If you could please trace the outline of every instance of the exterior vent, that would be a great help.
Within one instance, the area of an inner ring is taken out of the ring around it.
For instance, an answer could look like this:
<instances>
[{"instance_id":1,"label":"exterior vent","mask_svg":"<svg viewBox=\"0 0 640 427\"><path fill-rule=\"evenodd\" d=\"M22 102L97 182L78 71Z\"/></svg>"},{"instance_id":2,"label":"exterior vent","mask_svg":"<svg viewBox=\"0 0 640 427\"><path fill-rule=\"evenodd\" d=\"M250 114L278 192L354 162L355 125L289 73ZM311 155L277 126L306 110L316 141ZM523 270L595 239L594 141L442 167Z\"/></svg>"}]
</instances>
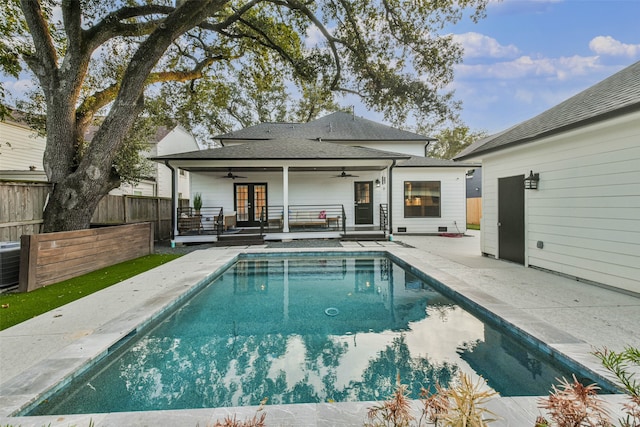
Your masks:
<instances>
[{"instance_id":1,"label":"exterior vent","mask_svg":"<svg viewBox=\"0 0 640 427\"><path fill-rule=\"evenodd\" d=\"M440 226L439 228L438 226L438 232L446 232L448 231L448 227L444 226Z\"/></svg>"},{"instance_id":2,"label":"exterior vent","mask_svg":"<svg viewBox=\"0 0 640 427\"><path fill-rule=\"evenodd\" d=\"M407 230L407 228L405 227L398 227L397 230L397 232L406 232Z\"/></svg>"},{"instance_id":3,"label":"exterior vent","mask_svg":"<svg viewBox=\"0 0 640 427\"><path fill-rule=\"evenodd\" d=\"M20 242L0 242L0 288L5 288L19 284L20 249Z\"/></svg>"}]
</instances>

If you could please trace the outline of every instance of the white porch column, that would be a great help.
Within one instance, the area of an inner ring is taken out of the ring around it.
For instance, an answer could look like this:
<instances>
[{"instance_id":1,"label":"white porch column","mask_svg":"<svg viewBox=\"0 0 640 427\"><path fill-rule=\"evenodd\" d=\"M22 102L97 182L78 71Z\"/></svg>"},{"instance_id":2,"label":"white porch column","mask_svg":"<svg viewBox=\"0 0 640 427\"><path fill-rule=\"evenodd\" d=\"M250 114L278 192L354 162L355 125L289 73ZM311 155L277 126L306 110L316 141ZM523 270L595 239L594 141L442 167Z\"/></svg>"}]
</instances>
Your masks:
<instances>
[{"instance_id":1,"label":"white porch column","mask_svg":"<svg viewBox=\"0 0 640 427\"><path fill-rule=\"evenodd\" d=\"M171 194L172 200L172 226L173 230L171 234L171 246L174 247L175 245L175 238L179 235L178 226L178 219L177 210L179 201L178 198L178 171L167 161L165 161L165 166L170 169L172 176L172 190Z\"/></svg>"},{"instance_id":2,"label":"white porch column","mask_svg":"<svg viewBox=\"0 0 640 427\"><path fill-rule=\"evenodd\" d=\"M289 194L288 183L289 182L288 175L288 166L283 166L283 232L289 232L288 211L289 201L288 192Z\"/></svg>"}]
</instances>

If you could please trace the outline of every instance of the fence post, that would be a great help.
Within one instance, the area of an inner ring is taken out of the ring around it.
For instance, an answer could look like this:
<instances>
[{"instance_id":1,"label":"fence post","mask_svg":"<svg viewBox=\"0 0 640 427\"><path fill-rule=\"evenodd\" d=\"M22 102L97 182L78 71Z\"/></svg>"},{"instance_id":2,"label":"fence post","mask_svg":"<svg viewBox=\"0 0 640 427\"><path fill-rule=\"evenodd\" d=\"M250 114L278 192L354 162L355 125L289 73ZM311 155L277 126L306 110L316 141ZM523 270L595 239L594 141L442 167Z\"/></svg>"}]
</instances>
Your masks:
<instances>
[{"instance_id":1,"label":"fence post","mask_svg":"<svg viewBox=\"0 0 640 427\"><path fill-rule=\"evenodd\" d=\"M36 279L36 273L38 249L37 239L39 235L29 235L23 234L21 237L21 244L19 274L19 281L18 292L27 292L30 288L34 286Z\"/></svg>"},{"instance_id":2,"label":"fence post","mask_svg":"<svg viewBox=\"0 0 640 427\"><path fill-rule=\"evenodd\" d=\"M122 195L123 201L123 216L124 224L128 224L129 223L128 216L128 199L126 195Z\"/></svg>"},{"instance_id":3,"label":"fence post","mask_svg":"<svg viewBox=\"0 0 640 427\"><path fill-rule=\"evenodd\" d=\"M154 245L155 237L154 233L155 223L153 222L149 222L149 249L149 253L152 254L154 253Z\"/></svg>"}]
</instances>

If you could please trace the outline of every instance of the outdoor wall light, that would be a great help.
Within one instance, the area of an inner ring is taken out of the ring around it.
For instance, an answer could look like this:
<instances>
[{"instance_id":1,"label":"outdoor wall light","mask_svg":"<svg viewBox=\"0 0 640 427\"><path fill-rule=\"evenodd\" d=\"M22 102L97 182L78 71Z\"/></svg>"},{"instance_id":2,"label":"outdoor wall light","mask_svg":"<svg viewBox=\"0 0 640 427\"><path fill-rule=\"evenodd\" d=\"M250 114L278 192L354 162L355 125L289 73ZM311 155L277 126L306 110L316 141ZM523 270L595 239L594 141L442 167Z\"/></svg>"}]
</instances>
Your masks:
<instances>
[{"instance_id":1,"label":"outdoor wall light","mask_svg":"<svg viewBox=\"0 0 640 427\"><path fill-rule=\"evenodd\" d=\"M530 175L524 179L524 183L525 189L529 189L536 190L538 189L539 176L539 172L534 174L531 170Z\"/></svg>"},{"instance_id":2,"label":"outdoor wall light","mask_svg":"<svg viewBox=\"0 0 640 427\"><path fill-rule=\"evenodd\" d=\"M381 186L381 182L380 179L376 179L375 182L376 187L380 187Z\"/></svg>"}]
</instances>

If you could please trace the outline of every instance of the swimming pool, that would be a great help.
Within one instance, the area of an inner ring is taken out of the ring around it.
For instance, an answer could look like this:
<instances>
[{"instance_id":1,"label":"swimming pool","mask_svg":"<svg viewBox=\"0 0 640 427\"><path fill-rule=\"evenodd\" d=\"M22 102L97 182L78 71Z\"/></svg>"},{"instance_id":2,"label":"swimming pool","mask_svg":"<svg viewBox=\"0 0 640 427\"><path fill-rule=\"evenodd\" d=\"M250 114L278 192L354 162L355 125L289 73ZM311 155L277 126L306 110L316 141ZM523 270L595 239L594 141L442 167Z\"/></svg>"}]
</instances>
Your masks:
<instances>
[{"instance_id":1,"label":"swimming pool","mask_svg":"<svg viewBox=\"0 0 640 427\"><path fill-rule=\"evenodd\" d=\"M416 276L384 256L337 257L324 255L295 257L245 257L183 305L151 328L148 334L139 334L111 355L108 363L97 366L66 389L35 409L29 414L87 413L252 405L267 397L270 403L293 403L335 401L378 400L386 398L394 388L397 375L415 391L436 381L445 384L460 370L487 377L490 386L505 396L546 394L556 377L570 375L568 371L549 365L546 357L485 323L433 288L428 278Z\"/></svg>"}]
</instances>

